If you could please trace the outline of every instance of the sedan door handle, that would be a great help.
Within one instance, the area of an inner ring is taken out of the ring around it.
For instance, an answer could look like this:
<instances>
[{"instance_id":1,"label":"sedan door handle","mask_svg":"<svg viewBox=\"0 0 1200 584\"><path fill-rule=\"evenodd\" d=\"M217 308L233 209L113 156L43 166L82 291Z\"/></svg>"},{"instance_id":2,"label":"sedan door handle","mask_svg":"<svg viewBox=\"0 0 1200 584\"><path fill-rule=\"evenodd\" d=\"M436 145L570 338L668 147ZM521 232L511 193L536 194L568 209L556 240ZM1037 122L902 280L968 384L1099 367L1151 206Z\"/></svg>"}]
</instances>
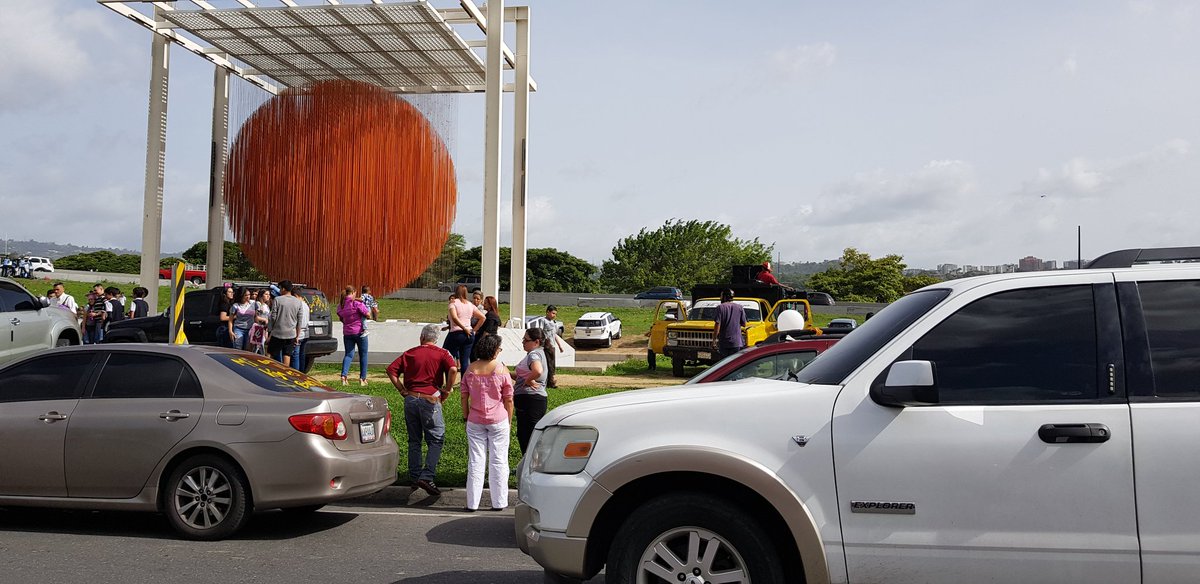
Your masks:
<instances>
[{"instance_id":1,"label":"sedan door handle","mask_svg":"<svg viewBox=\"0 0 1200 584\"><path fill-rule=\"evenodd\" d=\"M1044 442L1051 444L1076 443L1099 443L1106 442L1112 433L1105 424L1089 423L1087 424L1046 424L1040 427L1038 433L1039 438Z\"/></svg>"},{"instance_id":2,"label":"sedan door handle","mask_svg":"<svg viewBox=\"0 0 1200 584\"><path fill-rule=\"evenodd\" d=\"M55 411L51 411L38 417L39 420L47 423L51 423L57 421L66 420L69 416L61 414Z\"/></svg>"},{"instance_id":3,"label":"sedan door handle","mask_svg":"<svg viewBox=\"0 0 1200 584\"><path fill-rule=\"evenodd\" d=\"M160 418L165 419L169 421L174 421L178 419L187 418L191 415L188 413L181 412L177 410L173 410L171 411L158 414Z\"/></svg>"}]
</instances>

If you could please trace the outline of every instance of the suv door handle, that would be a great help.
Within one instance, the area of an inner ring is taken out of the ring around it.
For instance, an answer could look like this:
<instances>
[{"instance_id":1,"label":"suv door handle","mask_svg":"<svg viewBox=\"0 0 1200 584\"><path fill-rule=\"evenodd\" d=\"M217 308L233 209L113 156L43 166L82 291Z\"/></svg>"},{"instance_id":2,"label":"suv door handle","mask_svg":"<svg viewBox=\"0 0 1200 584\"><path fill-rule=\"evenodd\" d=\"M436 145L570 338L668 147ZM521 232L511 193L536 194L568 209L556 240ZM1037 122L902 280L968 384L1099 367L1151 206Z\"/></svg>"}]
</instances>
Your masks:
<instances>
[{"instance_id":1,"label":"suv door handle","mask_svg":"<svg viewBox=\"0 0 1200 584\"><path fill-rule=\"evenodd\" d=\"M10 324L15 325L13 326L20 325L22 321L18 318L14 317L10 320Z\"/></svg>"},{"instance_id":2,"label":"suv door handle","mask_svg":"<svg viewBox=\"0 0 1200 584\"><path fill-rule=\"evenodd\" d=\"M51 411L38 417L39 420L47 423L51 423L57 421L66 420L69 416L61 414L55 411Z\"/></svg>"},{"instance_id":3,"label":"suv door handle","mask_svg":"<svg viewBox=\"0 0 1200 584\"><path fill-rule=\"evenodd\" d=\"M1105 424L1090 423L1088 424L1045 424L1040 427L1038 433L1039 438L1044 442L1051 444L1076 443L1099 443L1106 442L1112 433Z\"/></svg>"},{"instance_id":4,"label":"suv door handle","mask_svg":"<svg viewBox=\"0 0 1200 584\"><path fill-rule=\"evenodd\" d=\"M169 421L174 421L180 419L191 417L189 413L180 412L179 410L171 410L171 411L158 414L160 418L165 419Z\"/></svg>"}]
</instances>

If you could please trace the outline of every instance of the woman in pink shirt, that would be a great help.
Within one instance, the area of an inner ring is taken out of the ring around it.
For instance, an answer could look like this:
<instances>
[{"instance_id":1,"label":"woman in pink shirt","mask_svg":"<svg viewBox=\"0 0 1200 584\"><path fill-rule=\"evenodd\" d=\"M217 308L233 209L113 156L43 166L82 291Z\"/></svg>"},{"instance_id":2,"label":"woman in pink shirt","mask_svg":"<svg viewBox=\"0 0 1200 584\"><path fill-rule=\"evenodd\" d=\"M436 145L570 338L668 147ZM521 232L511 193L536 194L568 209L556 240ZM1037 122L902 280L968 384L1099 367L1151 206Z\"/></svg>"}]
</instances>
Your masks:
<instances>
[{"instance_id":1,"label":"woman in pink shirt","mask_svg":"<svg viewBox=\"0 0 1200 584\"><path fill-rule=\"evenodd\" d=\"M367 336L363 334L364 330L364 319L370 315L370 311L363 302L357 299L354 288L346 285L337 313L343 323L344 356L342 365L341 378L342 385L347 385L349 369L357 347L360 369L360 386L367 386L367 353L368 349Z\"/></svg>"},{"instance_id":2,"label":"woman in pink shirt","mask_svg":"<svg viewBox=\"0 0 1200 584\"><path fill-rule=\"evenodd\" d=\"M470 302L466 285L459 284L455 294L450 300L448 307L448 320L450 324L449 332L444 340L443 347L452 354L458 363L459 371L464 371L471 361L473 335L484 322L485 316L475 305ZM479 318L473 328L471 323L475 317Z\"/></svg>"},{"instance_id":3,"label":"woman in pink shirt","mask_svg":"<svg viewBox=\"0 0 1200 584\"><path fill-rule=\"evenodd\" d=\"M498 359L501 341L498 335L487 335L479 340L477 352L478 360L470 364L463 376L461 384L461 403L468 442L468 465L466 487L467 496L466 511L473 512L477 510L482 496L485 459L487 463L491 508L496 511L507 508L509 465L510 422L513 415L513 387L509 371Z\"/></svg>"}]
</instances>

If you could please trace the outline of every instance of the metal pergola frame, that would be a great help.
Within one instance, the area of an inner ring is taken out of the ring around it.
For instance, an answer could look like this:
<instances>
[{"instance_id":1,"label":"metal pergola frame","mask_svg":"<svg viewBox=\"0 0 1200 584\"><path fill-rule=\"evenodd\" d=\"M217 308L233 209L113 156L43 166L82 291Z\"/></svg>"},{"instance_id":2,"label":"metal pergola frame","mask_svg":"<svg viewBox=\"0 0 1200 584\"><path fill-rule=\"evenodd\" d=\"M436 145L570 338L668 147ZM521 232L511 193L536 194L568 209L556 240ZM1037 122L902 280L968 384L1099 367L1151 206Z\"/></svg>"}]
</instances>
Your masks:
<instances>
[{"instance_id":1,"label":"metal pergola frame","mask_svg":"<svg viewBox=\"0 0 1200 584\"><path fill-rule=\"evenodd\" d=\"M528 119L529 93L538 89L529 72L529 7L505 7L502 0L489 0L484 13L472 0L459 0L460 8L435 8L425 0L325 0L326 4L301 6L293 0L272 0L273 6L262 5L269 0L234 0L239 7L219 9L209 0L154 1L150 0L95 0L153 32L140 283L150 289L157 288L161 235L170 43L214 63L214 93L208 234L207 281L210 288L222 282L224 226L223 178L228 152L229 74L236 75L274 95L286 88L329 79L365 81L399 94L485 93L484 223L481 284L485 293L498 296L501 166L502 92L514 92L512 243L510 301L511 318L524 322L526 294ZM516 51L504 44L502 26L488 26L495 22L514 22ZM465 40L454 28L462 26L477 28L486 36L483 40ZM503 82L504 69L515 71L511 85ZM152 4L153 17L133 6ZM180 11L179 4L196 7Z\"/></svg>"}]
</instances>

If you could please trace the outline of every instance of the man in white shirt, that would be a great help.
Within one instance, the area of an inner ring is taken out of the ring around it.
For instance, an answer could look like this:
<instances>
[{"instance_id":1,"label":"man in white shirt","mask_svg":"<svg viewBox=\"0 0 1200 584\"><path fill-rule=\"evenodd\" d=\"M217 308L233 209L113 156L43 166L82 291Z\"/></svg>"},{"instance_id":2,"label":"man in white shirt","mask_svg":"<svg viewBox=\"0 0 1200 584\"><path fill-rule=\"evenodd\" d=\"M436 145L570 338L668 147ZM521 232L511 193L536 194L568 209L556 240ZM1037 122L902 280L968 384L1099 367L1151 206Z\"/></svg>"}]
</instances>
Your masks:
<instances>
[{"instance_id":1,"label":"man in white shirt","mask_svg":"<svg viewBox=\"0 0 1200 584\"><path fill-rule=\"evenodd\" d=\"M71 295L66 293L64 284L61 282L56 282L53 287L56 293L55 303L68 309L73 314L77 314L78 310L78 305L76 300Z\"/></svg>"}]
</instances>

